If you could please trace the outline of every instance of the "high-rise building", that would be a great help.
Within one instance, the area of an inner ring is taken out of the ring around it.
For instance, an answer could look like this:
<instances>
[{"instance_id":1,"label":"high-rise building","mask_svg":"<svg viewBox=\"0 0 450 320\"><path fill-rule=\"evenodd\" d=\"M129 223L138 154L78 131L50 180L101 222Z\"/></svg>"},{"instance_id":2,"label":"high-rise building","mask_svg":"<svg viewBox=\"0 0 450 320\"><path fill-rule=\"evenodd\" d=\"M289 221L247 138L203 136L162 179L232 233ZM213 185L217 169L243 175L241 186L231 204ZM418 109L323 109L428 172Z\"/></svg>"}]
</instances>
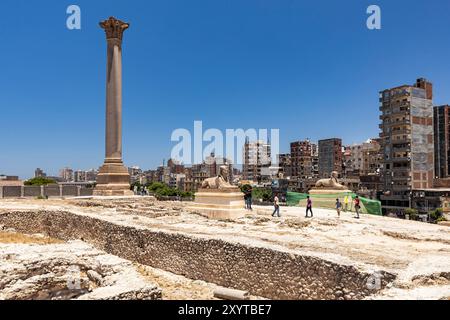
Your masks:
<instances>
[{"instance_id":1,"label":"high-rise building","mask_svg":"<svg viewBox=\"0 0 450 320\"><path fill-rule=\"evenodd\" d=\"M343 149L343 177L347 178L350 177L355 176L354 168L352 160L352 147L350 146L344 146Z\"/></svg>"},{"instance_id":2,"label":"high-rise building","mask_svg":"<svg viewBox=\"0 0 450 320\"><path fill-rule=\"evenodd\" d=\"M160 182L159 175L157 170L148 170L144 172L144 176L145 176L146 183L150 183Z\"/></svg>"},{"instance_id":3,"label":"high-rise building","mask_svg":"<svg viewBox=\"0 0 450 320\"><path fill-rule=\"evenodd\" d=\"M204 165L200 164L194 164L192 167L192 172L191 170L193 185L193 189L196 190L200 187L204 180L210 177L207 169Z\"/></svg>"},{"instance_id":4,"label":"high-rise building","mask_svg":"<svg viewBox=\"0 0 450 320\"><path fill-rule=\"evenodd\" d=\"M218 175L220 171L220 167L223 166L227 166L228 168L229 175L228 176L229 181L233 181L233 166L232 161L224 157L220 157L215 155L215 153L211 153L203 162L202 165L208 177L214 177Z\"/></svg>"},{"instance_id":5,"label":"high-rise building","mask_svg":"<svg viewBox=\"0 0 450 320\"><path fill-rule=\"evenodd\" d=\"M76 182L94 182L96 181L97 171L94 169L93 169L85 171L86 170L75 170L73 173L73 181Z\"/></svg>"},{"instance_id":6,"label":"high-rise building","mask_svg":"<svg viewBox=\"0 0 450 320\"><path fill-rule=\"evenodd\" d=\"M378 173L381 165L380 160L380 145L378 139L371 139L361 144L357 144L347 147L345 153L346 163L346 167L347 175L360 176Z\"/></svg>"},{"instance_id":7,"label":"high-rise building","mask_svg":"<svg viewBox=\"0 0 450 320\"><path fill-rule=\"evenodd\" d=\"M45 172L41 169L39 168L38 167L35 171L34 177L36 178L41 177L45 177L47 176Z\"/></svg>"},{"instance_id":8,"label":"high-rise building","mask_svg":"<svg viewBox=\"0 0 450 320\"><path fill-rule=\"evenodd\" d=\"M74 182L86 182L86 171L81 170L77 170L73 172Z\"/></svg>"},{"instance_id":9,"label":"high-rise building","mask_svg":"<svg viewBox=\"0 0 450 320\"><path fill-rule=\"evenodd\" d=\"M170 183L171 177L171 171L170 167L163 166L162 182L165 183L167 185L171 184Z\"/></svg>"},{"instance_id":10,"label":"high-rise building","mask_svg":"<svg viewBox=\"0 0 450 320\"><path fill-rule=\"evenodd\" d=\"M171 173L176 174L183 174L184 172L185 167L180 162L173 159L169 159L167 165L170 169Z\"/></svg>"},{"instance_id":11,"label":"high-rise building","mask_svg":"<svg viewBox=\"0 0 450 320\"><path fill-rule=\"evenodd\" d=\"M334 170L340 174L342 173L343 161L342 140L337 138L331 138L333 139L320 140L318 150L319 148L319 159L318 164L319 176L323 178L328 178Z\"/></svg>"},{"instance_id":12,"label":"high-rise building","mask_svg":"<svg viewBox=\"0 0 450 320\"><path fill-rule=\"evenodd\" d=\"M280 172L284 178L291 177L292 177L292 164L291 155L289 154L280 154L279 157L279 162Z\"/></svg>"},{"instance_id":13,"label":"high-rise building","mask_svg":"<svg viewBox=\"0 0 450 320\"><path fill-rule=\"evenodd\" d=\"M155 176L156 178L155 182L163 182L164 180L165 166L163 165L164 166L159 166L156 170L156 172Z\"/></svg>"},{"instance_id":14,"label":"high-rise building","mask_svg":"<svg viewBox=\"0 0 450 320\"><path fill-rule=\"evenodd\" d=\"M385 90L380 92L381 130L380 136L382 156L381 180L385 194L382 198L383 208L387 210L401 210L410 206L411 194L414 189L433 188L434 168L433 108L433 85L424 79L418 79L414 85L405 85Z\"/></svg>"},{"instance_id":15,"label":"high-rise building","mask_svg":"<svg viewBox=\"0 0 450 320\"><path fill-rule=\"evenodd\" d=\"M450 105L445 105L441 106L434 107L434 135L435 157L435 178L450 178Z\"/></svg>"},{"instance_id":16,"label":"high-rise building","mask_svg":"<svg viewBox=\"0 0 450 320\"><path fill-rule=\"evenodd\" d=\"M319 155L318 144L316 143L311 143L312 159L312 174L313 178L317 178L319 175Z\"/></svg>"},{"instance_id":17,"label":"high-rise building","mask_svg":"<svg viewBox=\"0 0 450 320\"><path fill-rule=\"evenodd\" d=\"M59 177L63 180L61 181L68 182L73 182L74 180L74 173L72 169L67 167L65 167L59 171Z\"/></svg>"},{"instance_id":18,"label":"high-rise building","mask_svg":"<svg viewBox=\"0 0 450 320\"><path fill-rule=\"evenodd\" d=\"M85 178L86 176L86 182L95 182L97 178L98 171L94 169L89 169L91 170L86 171Z\"/></svg>"},{"instance_id":19,"label":"high-rise building","mask_svg":"<svg viewBox=\"0 0 450 320\"><path fill-rule=\"evenodd\" d=\"M271 155L271 151L270 144L266 142L262 141L250 142L246 141L243 152L243 179L257 182L261 182L266 177L270 177Z\"/></svg>"},{"instance_id":20,"label":"high-rise building","mask_svg":"<svg viewBox=\"0 0 450 320\"><path fill-rule=\"evenodd\" d=\"M308 140L303 141L299 141L290 143L291 156L292 172L292 176L293 176L299 179L305 179L313 177L312 161L312 157L313 153L312 146L311 142Z\"/></svg>"}]
</instances>

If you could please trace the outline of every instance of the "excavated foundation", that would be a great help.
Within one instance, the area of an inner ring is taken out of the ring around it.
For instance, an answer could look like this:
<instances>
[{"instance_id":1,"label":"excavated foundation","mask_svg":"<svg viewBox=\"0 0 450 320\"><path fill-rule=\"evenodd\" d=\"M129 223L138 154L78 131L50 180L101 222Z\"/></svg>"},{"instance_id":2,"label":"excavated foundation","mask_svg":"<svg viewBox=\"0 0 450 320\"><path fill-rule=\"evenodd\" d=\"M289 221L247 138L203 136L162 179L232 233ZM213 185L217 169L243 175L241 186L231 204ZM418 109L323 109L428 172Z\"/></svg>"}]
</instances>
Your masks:
<instances>
[{"instance_id":1,"label":"excavated foundation","mask_svg":"<svg viewBox=\"0 0 450 320\"><path fill-rule=\"evenodd\" d=\"M374 294L383 289L397 277L394 273L383 270L375 270L349 264L341 264L311 255L293 253L266 247L254 246L233 241L160 230L145 226L134 226L114 221L108 216L93 215L68 211L48 210L26 210L24 211L10 211L0 214L0 225L25 233L41 233L64 241L80 239L110 254L135 262L161 269L193 279L214 283L226 287L249 291L252 295L275 299L361 299Z\"/></svg>"}]
</instances>

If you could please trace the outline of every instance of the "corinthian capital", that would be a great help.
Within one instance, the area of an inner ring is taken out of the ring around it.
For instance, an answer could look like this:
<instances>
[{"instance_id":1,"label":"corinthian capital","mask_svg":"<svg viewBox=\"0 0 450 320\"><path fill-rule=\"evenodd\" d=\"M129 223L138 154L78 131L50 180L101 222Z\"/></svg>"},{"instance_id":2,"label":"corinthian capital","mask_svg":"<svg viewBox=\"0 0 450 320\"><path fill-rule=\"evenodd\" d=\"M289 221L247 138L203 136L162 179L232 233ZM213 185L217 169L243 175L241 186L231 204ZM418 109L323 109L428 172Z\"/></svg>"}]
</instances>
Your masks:
<instances>
[{"instance_id":1,"label":"corinthian capital","mask_svg":"<svg viewBox=\"0 0 450 320\"><path fill-rule=\"evenodd\" d=\"M113 17L110 17L110 18L104 21L100 22L100 25L105 31L107 39L115 39L122 40L123 33L129 26L129 24L117 19Z\"/></svg>"}]
</instances>

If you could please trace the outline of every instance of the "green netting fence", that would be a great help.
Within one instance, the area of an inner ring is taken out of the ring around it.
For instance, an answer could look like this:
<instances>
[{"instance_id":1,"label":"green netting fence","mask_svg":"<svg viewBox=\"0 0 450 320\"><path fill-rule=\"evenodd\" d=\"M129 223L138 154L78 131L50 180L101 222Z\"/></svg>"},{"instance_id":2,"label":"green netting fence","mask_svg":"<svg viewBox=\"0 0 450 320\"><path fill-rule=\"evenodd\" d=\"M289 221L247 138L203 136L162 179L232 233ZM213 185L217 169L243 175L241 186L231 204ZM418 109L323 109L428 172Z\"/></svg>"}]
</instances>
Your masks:
<instances>
[{"instance_id":1,"label":"green netting fence","mask_svg":"<svg viewBox=\"0 0 450 320\"><path fill-rule=\"evenodd\" d=\"M335 209L336 199L339 199L344 206L344 198L348 197L348 211L354 211L354 204L353 200L355 199L357 195L353 193L342 194L333 194L311 195L302 193L288 192L286 199L288 206L301 206L306 207L307 197L309 195L313 203L313 207L329 209ZM382 215L381 202L377 200L368 199L363 197L359 197L361 206L360 212L373 215Z\"/></svg>"}]
</instances>

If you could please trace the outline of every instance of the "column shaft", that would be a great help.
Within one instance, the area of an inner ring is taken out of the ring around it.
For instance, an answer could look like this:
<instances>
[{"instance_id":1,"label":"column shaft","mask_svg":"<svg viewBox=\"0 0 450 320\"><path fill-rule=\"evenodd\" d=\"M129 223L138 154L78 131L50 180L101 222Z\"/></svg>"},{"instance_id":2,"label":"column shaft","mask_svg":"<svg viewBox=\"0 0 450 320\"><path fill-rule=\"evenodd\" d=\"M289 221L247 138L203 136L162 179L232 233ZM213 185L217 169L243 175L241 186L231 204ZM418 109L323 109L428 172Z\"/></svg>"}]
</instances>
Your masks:
<instances>
[{"instance_id":1,"label":"column shaft","mask_svg":"<svg viewBox=\"0 0 450 320\"><path fill-rule=\"evenodd\" d=\"M121 47L120 40L116 39L108 39L107 58L108 56L107 66L106 111L106 130L105 153L105 163L122 163L122 66Z\"/></svg>"}]
</instances>

